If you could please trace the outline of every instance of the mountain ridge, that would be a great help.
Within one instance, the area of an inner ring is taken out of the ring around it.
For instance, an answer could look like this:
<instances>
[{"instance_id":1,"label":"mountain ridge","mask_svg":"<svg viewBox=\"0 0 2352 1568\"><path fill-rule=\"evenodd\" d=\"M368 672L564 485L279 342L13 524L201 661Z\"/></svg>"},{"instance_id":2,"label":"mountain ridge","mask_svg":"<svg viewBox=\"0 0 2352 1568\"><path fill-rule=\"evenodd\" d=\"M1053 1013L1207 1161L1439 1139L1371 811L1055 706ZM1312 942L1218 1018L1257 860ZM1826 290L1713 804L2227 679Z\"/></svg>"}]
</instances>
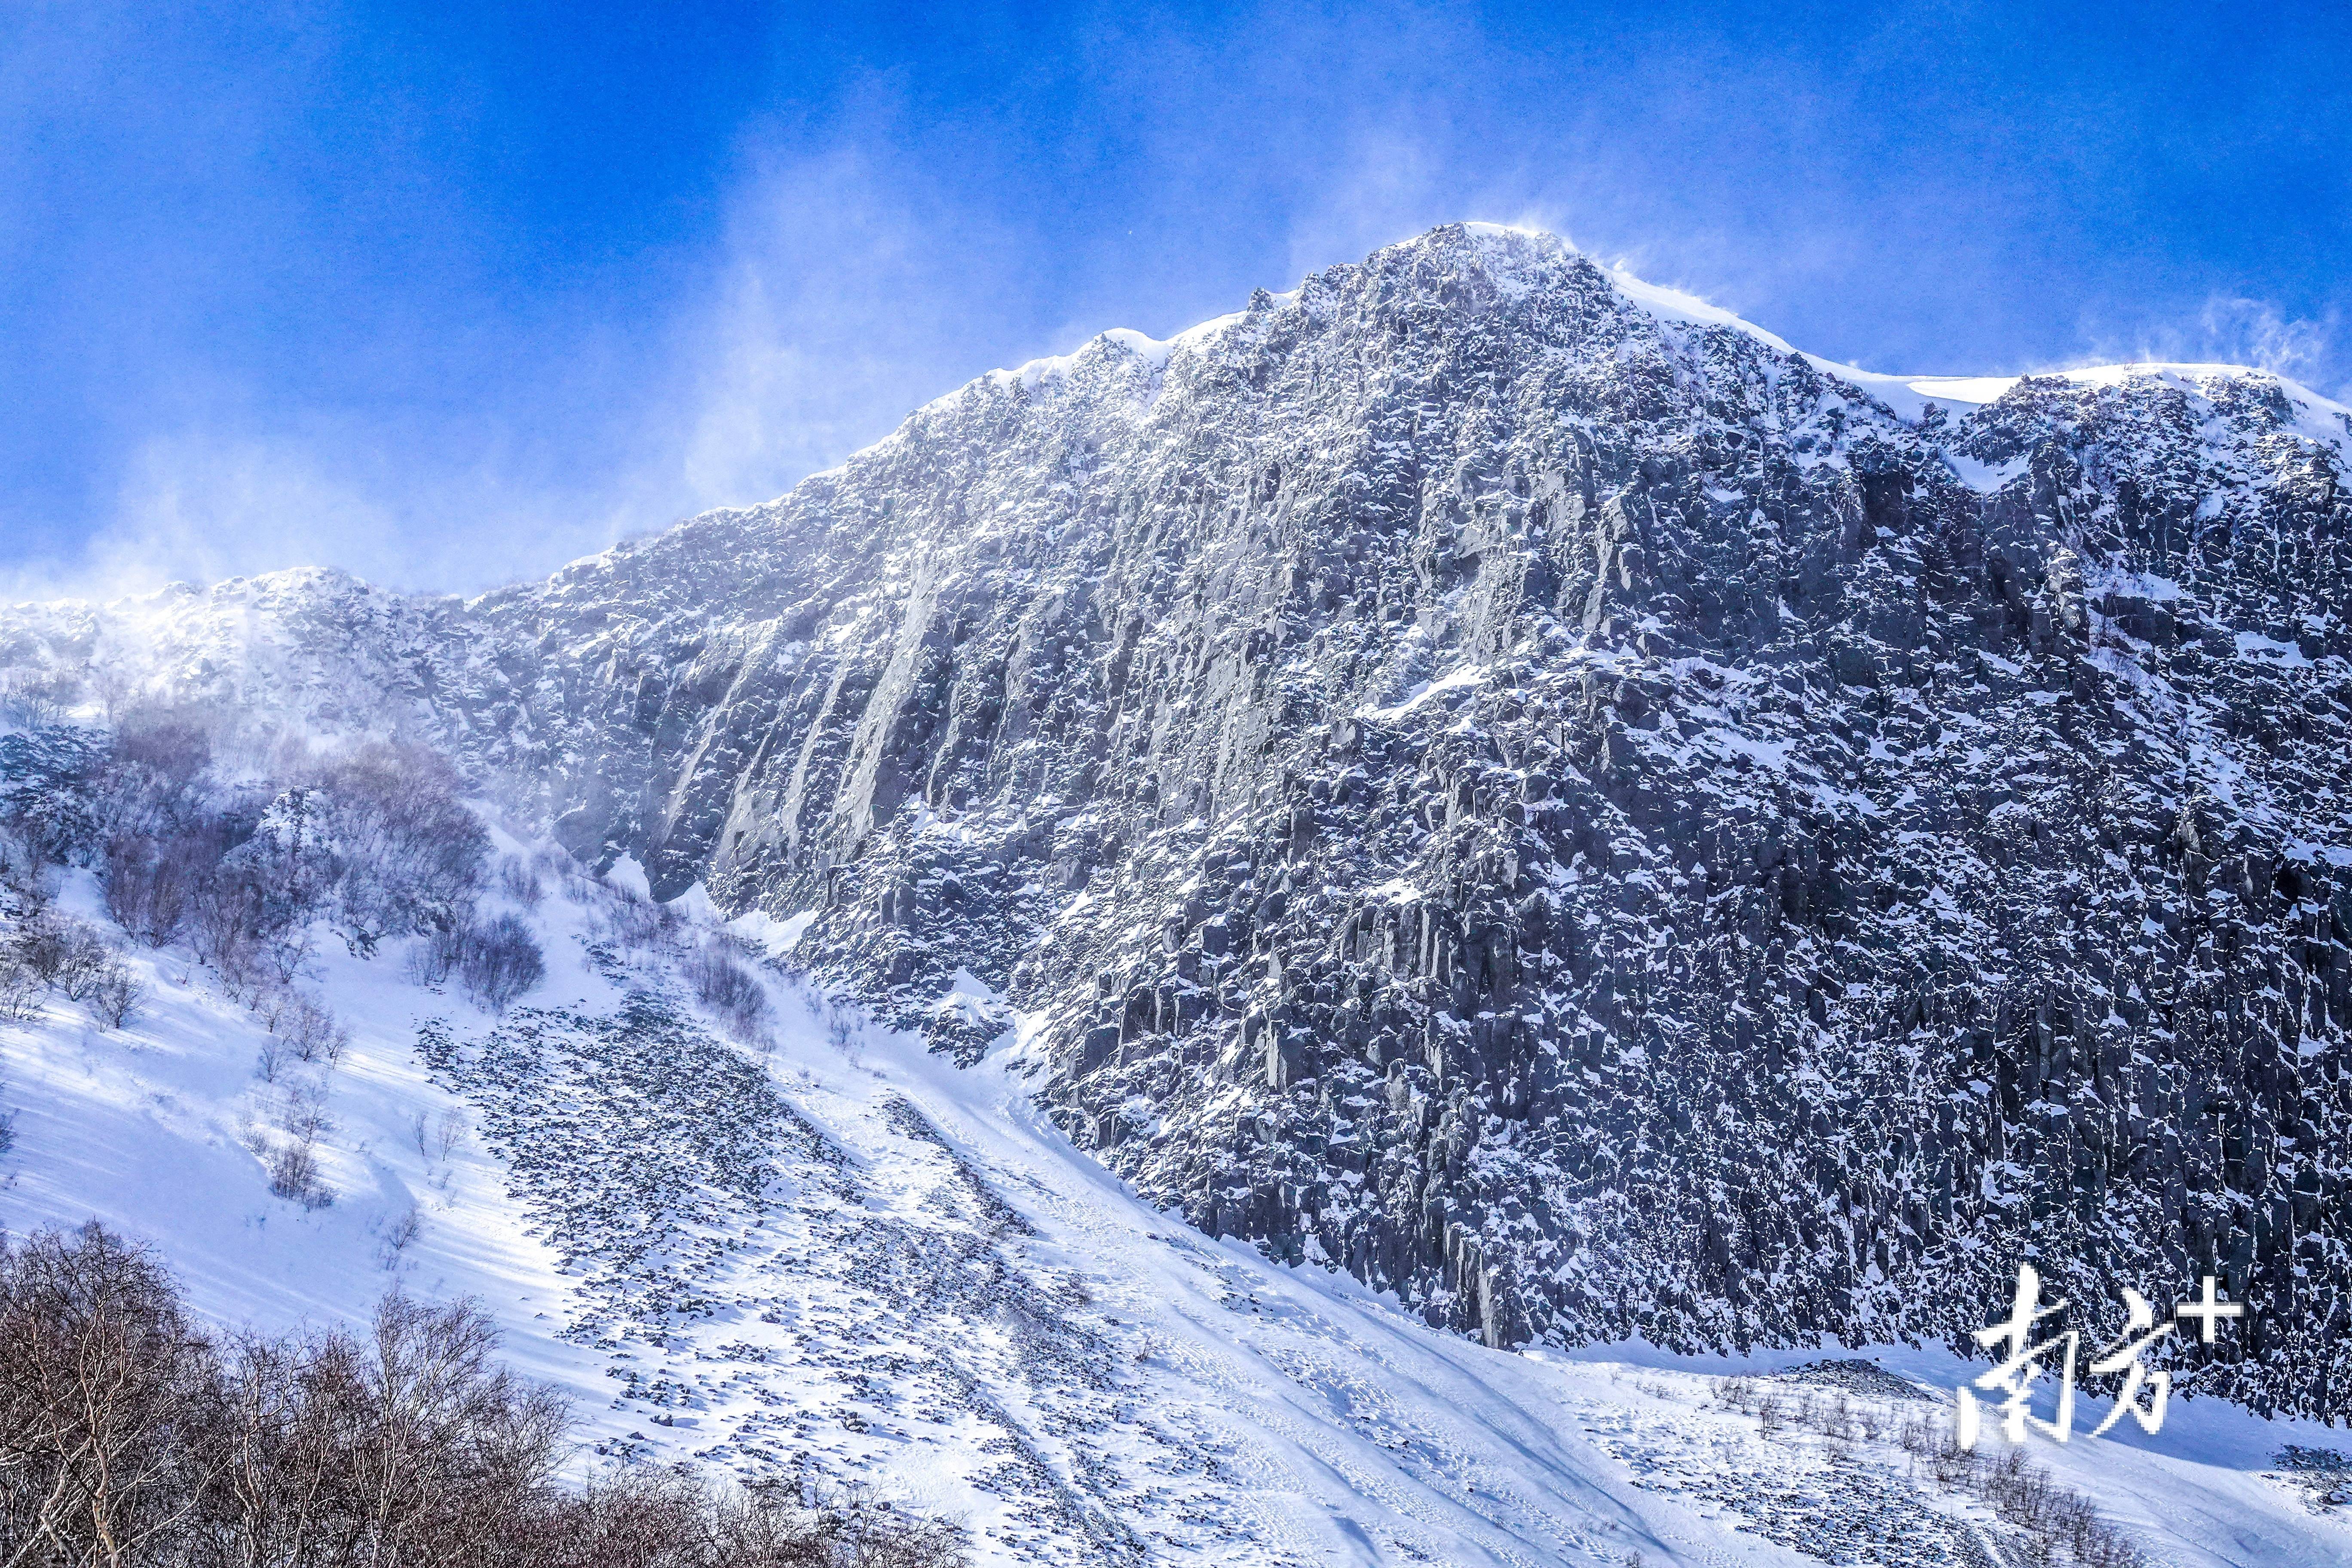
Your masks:
<instances>
[{"instance_id":1,"label":"mountain ridge","mask_svg":"<svg viewBox=\"0 0 2352 1568\"><path fill-rule=\"evenodd\" d=\"M131 673L148 693L426 735L598 869L632 856L665 898L702 884L724 910L815 916L795 953L824 979L968 1056L1024 1014L1035 1023L1043 1096L1073 1135L1150 1197L1284 1259L1326 1258L1493 1344L1641 1334L1665 1345L1966 1335L2019 1255L2112 1318L2112 1270L2150 1295L2210 1270L2265 1305L2244 1354L2179 1352L2176 1376L2267 1409L2336 1410L2347 1247L2344 1053L2352 889L2345 799L2347 501L2341 409L2277 377L2092 372L2016 379L1964 410L1901 378L1829 370L1742 321L1664 317L1557 241L1451 225L1149 348L1117 334L950 393L845 463L759 507L724 510L475 601L398 600L319 577L315 603L247 584ZM20 613L7 624L16 663L103 666L103 616Z\"/></svg>"},{"instance_id":2,"label":"mountain ridge","mask_svg":"<svg viewBox=\"0 0 2352 1568\"><path fill-rule=\"evenodd\" d=\"M2340 444L2352 438L2352 408L2305 384L2267 367L2220 362L2128 361L2066 364L2013 373L1879 373L1807 353L1768 329L1694 293L1645 280L1620 264L1607 263L1547 231L1519 226L1466 221L1449 226L1473 237L1520 236L1557 244L1569 255L1592 262L1626 298L1670 321L1737 329L1782 353L1801 354L1814 368L1882 397L1899 388L1917 400L1976 409L1990 405L2023 381L2060 377L2077 384L2108 385L2133 379L2157 378L2192 383L2219 379L2275 383L2290 401L2319 415L2305 434ZM908 416L908 422L981 384L1017 381L1026 387L1048 375L1066 374L1085 354L1107 343L1127 350L1160 371L1176 348L1199 343L1247 316L1246 310L1209 318L1160 340L1132 327L1102 329L1071 350L984 372L921 405ZM898 437L907 421L902 426L829 468L811 473L770 501L714 508L569 561L541 578L524 578L470 595L383 589L407 601L475 604L558 577L647 542L700 517L751 511L777 504L801 484L836 479L849 465ZM184 582L111 598L75 594L17 602L0 607L19 614L39 609L124 606L204 593L231 584L294 581L306 574L365 582L341 567L312 564L286 567L209 584ZM1260 289L1272 301L1295 300L1297 289L1277 294ZM2345 429L2327 430L2330 418Z\"/></svg>"}]
</instances>

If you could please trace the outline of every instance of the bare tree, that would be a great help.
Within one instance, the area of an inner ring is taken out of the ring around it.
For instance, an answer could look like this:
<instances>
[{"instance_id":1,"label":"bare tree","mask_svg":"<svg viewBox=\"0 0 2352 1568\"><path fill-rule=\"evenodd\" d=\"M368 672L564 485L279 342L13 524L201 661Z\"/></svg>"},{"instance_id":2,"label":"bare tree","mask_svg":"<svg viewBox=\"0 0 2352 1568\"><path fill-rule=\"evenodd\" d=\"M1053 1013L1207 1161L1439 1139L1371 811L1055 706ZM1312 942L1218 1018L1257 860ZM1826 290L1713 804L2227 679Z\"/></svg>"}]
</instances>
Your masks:
<instances>
[{"instance_id":1,"label":"bare tree","mask_svg":"<svg viewBox=\"0 0 2352 1568\"><path fill-rule=\"evenodd\" d=\"M75 682L66 674L28 667L21 667L0 672L0 715L23 729L37 731L61 723L79 692Z\"/></svg>"},{"instance_id":2,"label":"bare tree","mask_svg":"<svg viewBox=\"0 0 2352 1568\"><path fill-rule=\"evenodd\" d=\"M613 890L615 895L604 917L614 940L625 947L640 951L655 951L667 945L674 939L678 924L677 913L668 906L644 898L625 889Z\"/></svg>"},{"instance_id":3,"label":"bare tree","mask_svg":"<svg viewBox=\"0 0 2352 1568\"><path fill-rule=\"evenodd\" d=\"M214 1481L218 1468L186 1439L186 1426L211 1393L216 1373L209 1345L183 1318L170 1282L147 1255L125 1247L93 1225L78 1233L43 1232L0 1254L0 1541L8 1544L4 1568L35 1563L144 1562L147 1545L179 1530Z\"/></svg>"},{"instance_id":4,"label":"bare tree","mask_svg":"<svg viewBox=\"0 0 2352 1568\"><path fill-rule=\"evenodd\" d=\"M363 951L386 936L457 925L470 915L489 847L488 835L459 796L459 780L444 758L424 748L373 743L351 751L315 772L316 784L331 803L332 829L344 865L337 899L337 915Z\"/></svg>"},{"instance_id":5,"label":"bare tree","mask_svg":"<svg viewBox=\"0 0 2352 1568\"><path fill-rule=\"evenodd\" d=\"M0 949L0 1019L23 1022L38 1015L47 985L13 952Z\"/></svg>"},{"instance_id":6,"label":"bare tree","mask_svg":"<svg viewBox=\"0 0 2352 1568\"><path fill-rule=\"evenodd\" d=\"M965 1562L962 1530L852 1494L820 1496L787 1481L717 1489L683 1471L631 1472L575 1493L554 1484L566 1426L561 1400L499 1366L491 1323L472 1302L431 1307L395 1294L384 1298L367 1333L233 1339L225 1354L187 1325L170 1281L150 1258L91 1226L78 1233L44 1232L0 1253L0 1568L952 1568Z\"/></svg>"},{"instance_id":7,"label":"bare tree","mask_svg":"<svg viewBox=\"0 0 2352 1568\"><path fill-rule=\"evenodd\" d=\"M133 937L155 948L164 946L186 934L197 913L198 901L206 892L229 847L226 825L217 817L199 814L155 825L152 831L117 831L107 838L102 850L102 883L109 913Z\"/></svg>"},{"instance_id":8,"label":"bare tree","mask_svg":"<svg viewBox=\"0 0 2352 1568\"><path fill-rule=\"evenodd\" d=\"M406 972L410 979L420 985L436 987L445 984L456 970L465 944L467 933L463 927L451 926L428 931L419 937L411 949L406 961Z\"/></svg>"},{"instance_id":9,"label":"bare tree","mask_svg":"<svg viewBox=\"0 0 2352 1568\"><path fill-rule=\"evenodd\" d=\"M469 997L488 1011L500 1014L541 981L545 972L543 956L527 924L511 914L501 914L470 930L462 945L458 961L459 978Z\"/></svg>"},{"instance_id":10,"label":"bare tree","mask_svg":"<svg viewBox=\"0 0 2352 1568\"><path fill-rule=\"evenodd\" d=\"M761 1038L772 1010L767 996L758 979L719 943L709 943L690 953L681 967L698 1001L713 1010L730 1037L749 1044Z\"/></svg>"},{"instance_id":11,"label":"bare tree","mask_svg":"<svg viewBox=\"0 0 2352 1568\"><path fill-rule=\"evenodd\" d=\"M110 836L143 835L168 837L204 812L197 783L211 764L211 742L206 727L190 718L161 710L130 714L117 725L111 756L100 780L98 813L101 826Z\"/></svg>"},{"instance_id":12,"label":"bare tree","mask_svg":"<svg viewBox=\"0 0 2352 1568\"><path fill-rule=\"evenodd\" d=\"M331 1190L327 1186L318 1163L313 1144L308 1140L299 1139L275 1146L266 1158L273 1194L313 1210L331 1206L334 1199Z\"/></svg>"},{"instance_id":13,"label":"bare tree","mask_svg":"<svg viewBox=\"0 0 2352 1568\"><path fill-rule=\"evenodd\" d=\"M80 999L89 1007L94 1019L105 1029L117 1029L127 1024L145 996L145 988L119 959L109 958L89 982Z\"/></svg>"},{"instance_id":14,"label":"bare tree","mask_svg":"<svg viewBox=\"0 0 2352 1568\"><path fill-rule=\"evenodd\" d=\"M543 1568L954 1568L968 1562L966 1531L957 1523L905 1513L860 1491L833 1492L772 1479L740 1487L714 1487L683 1467L622 1472L547 1512L541 1531L520 1558Z\"/></svg>"},{"instance_id":15,"label":"bare tree","mask_svg":"<svg viewBox=\"0 0 2352 1568\"><path fill-rule=\"evenodd\" d=\"M527 910L536 910L544 899L545 886L539 868L522 857L509 854L501 862L499 879L499 889L504 895Z\"/></svg>"}]
</instances>

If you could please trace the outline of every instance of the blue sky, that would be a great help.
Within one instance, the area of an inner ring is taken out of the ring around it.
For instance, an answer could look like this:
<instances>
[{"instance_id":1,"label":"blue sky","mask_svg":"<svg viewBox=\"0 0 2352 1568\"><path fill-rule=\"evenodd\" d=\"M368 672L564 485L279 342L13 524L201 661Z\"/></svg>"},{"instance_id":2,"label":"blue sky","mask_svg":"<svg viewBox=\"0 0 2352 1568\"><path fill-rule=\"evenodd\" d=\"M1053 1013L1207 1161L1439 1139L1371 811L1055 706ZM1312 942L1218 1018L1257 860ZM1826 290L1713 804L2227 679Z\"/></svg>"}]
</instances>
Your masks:
<instances>
[{"instance_id":1,"label":"blue sky","mask_svg":"<svg viewBox=\"0 0 2352 1568\"><path fill-rule=\"evenodd\" d=\"M2352 374L2352 7L2308 5L970 6L235 4L15 3L0 14L0 578L18 594L334 563L405 586L469 590L528 574L710 505L762 500L888 431L908 409L976 374L1129 325L1159 336L1452 217L1541 224L1655 280L1699 291L1812 351L1885 371L2002 372L2147 355L2260 362L2339 394Z\"/></svg>"}]
</instances>

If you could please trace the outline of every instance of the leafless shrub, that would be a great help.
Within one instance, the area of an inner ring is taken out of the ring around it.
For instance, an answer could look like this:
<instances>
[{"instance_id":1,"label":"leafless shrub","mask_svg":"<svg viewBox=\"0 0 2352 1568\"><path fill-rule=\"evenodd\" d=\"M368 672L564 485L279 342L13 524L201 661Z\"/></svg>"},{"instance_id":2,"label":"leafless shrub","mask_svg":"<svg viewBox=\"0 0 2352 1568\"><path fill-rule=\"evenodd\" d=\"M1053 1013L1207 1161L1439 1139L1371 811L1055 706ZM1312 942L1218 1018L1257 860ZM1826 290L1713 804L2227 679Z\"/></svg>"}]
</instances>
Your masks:
<instances>
[{"instance_id":1,"label":"leafless shrub","mask_svg":"<svg viewBox=\"0 0 2352 1568\"><path fill-rule=\"evenodd\" d=\"M481 924L465 924L429 933L409 949L408 975L421 985L444 985L453 975L477 1005L500 1014L548 974L548 965L529 927L511 914L498 914Z\"/></svg>"},{"instance_id":2,"label":"leafless shrub","mask_svg":"<svg viewBox=\"0 0 2352 1568\"><path fill-rule=\"evenodd\" d=\"M191 905L188 936L195 956L216 970L225 989L235 1000L250 1001L270 986L290 986L310 955L306 910L271 885L261 869L250 861L224 863L200 889Z\"/></svg>"},{"instance_id":3,"label":"leafless shrub","mask_svg":"<svg viewBox=\"0 0 2352 1568\"><path fill-rule=\"evenodd\" d=\"M29 667L22 667L0 672L0 715L17 727L37 731L60 724L79 695L79 686L69 675Z\"/></svg>"},{"instance_id":4,"label":"leafless shrub","mask_svg":"<svg viewBox=\"0 0 2352 1568\"><path fill-rule=\"evenodd\" d=\"M107 952L103 942L83 921L53 910L44 910L20 922L8 938L7 946L14 959L40 983L70 991L81 973L95 964Z\"/></svg>"},{"instance_id":5,"label":"leafless shrub","mask_svg":"<svg viewBox=\"0 0 2352 1568\"><path fill-rule=\"evenodd\" d=\"M0 1019L18 1022L28 1021L38 1015L47 986L13 954L0 950Z\"/></svg>"},{"instance_id":6,"label":"leafless shrub","mask_svg":"<svg viewBox=\"0 0 2352 1568\"><path fill-rule=\"evenodd\" d=\"M248 938L226 942L214 949L211 959L226 995L249 1005L288 994L310 953L307 941L290 935L273 938Z\"/></svg>"},{"instance_id":7,"label":"leafless shrub","mask_svg":"<svg viewBox=\"0 0 2352 1568\"><path fill-rule=\"evenodd\" d=\"M499 890L507 897L528 910L537 910L544 899L545 886L539 868L520 856L509 855L501 861L499 879Z\"/></svg>"},{"instance_id":8,"label":"leafless shrub","mask_svg":"<svg viewBox=\"0 0 2352 1568\"><path fill-rule=\"evenodd\" d=\"M858 1491L837 1494L810 1492L781 1481L717 1489L681 1466L671 1469L627 1471L599 1483L548 1519L568 1540L542 1561L551 1568L953 1568L967 1562L965 1530L951 1522L911 1516Z\"/></svg>"},{"instance_id":9,"label":"leafless shrub","mask_svg":"<svg viewBox=\"0 0 2352 1568\"><path fill-rule=\"evenodd\" d=\"M121 721L131 709L139 686L138 677L122 660L112 658L93 661L86 671L85 679L88 689L99 699L107 721L112 723Z\"/></svg>"},{"instance_id":10,"label":"leafless shrub","mask_svg":"<svg viewBox=\"0 0 2352 1568\"><path fill-rule=\"evenodd\" d=\"M78 939L68 963L53 982L70 1000L88 1004L94 989L116 973L128 976L112 942L86 926L77 935Z\"/></svg>"},{"instance_id":11,"label":"leafless shrub","mask_svg":"<svg viewBox=\"0 0 2352 1568\"><path fill-rule=\"evenodd\" d=\"M446 1163L465 1135L466 1126L463 1115L455 1109L444 1112L436 1126L433 1137L433 1153Z\"/></svg>"},{"instance_id":12,"label":"leafless shrub","mask_svg":"<svg viewBox=\"0 0 2352 1568\"><path fill-rule=\"evenodd\" d=\"M673 939L677 923L677 914L670 909L624 889L614 890L614 897L605 914L605 922L614 941L625 947L642 952L665 948Z\"/></svg>"},{"instance_id":13,"label":"leafless shrub","mask_svg":"<svg viewBox=\"0 0 2352 1568\"><path fill-rule=\"evenodd\" d=\"M68 863L86 840L91 825L79 799L68 791L36 790L0 799L0 846L5 847L6 879L21 903L37 906L47 903L54 895L57 868Z\"/></svg>"},{"instance_id":14,"label":"leafless shrub","mask_svg":"<svg viewBox=\"0 0 2352 1568\"><path fill-rule=\"evenodd\" d=\"M122 1026L142 998L144 991L121 961L112 942L90 924L51 910L45 910L20 922L0 946L0 1015L22 1020L37 1011L41 991L54 988L89 1007L97 1021L109 1029Z\"/></svg>"},{"instance_id":15,"label":"leafless shrub","mask_svg":"<svg viewBox=\"0 0 2352 1568\"><path fill-rule=\"evenodd\" d=\"M119 960L109 959L89 982L81 998L101 1027L111 1030L124 1026L145 997L145 989Z\"/></svg>"},{"instance_id":16,"label":"leafless shrub","mask_svg":"<svg viewBox=\"0 0 2352 1568\"><path fill-rule=\"evenodd\" d=\"M1783 1423L1826 1436L1835 1444L1887 1439L1916 1458L1924 1472L1938 1483L1974 1496L2021 1533L2010 1545L2032 1563L2066 1562L2083 1568L2145 1568L2144 1554L2104 1520L2088 1499L2063 1486L2013 1446L1994 1453L1959 1449L1948 1425L1929 1413L1907 1411L1895 1416L1856 1405L1843 1393L1828 1400L1808 1394L1792 1400L1759 1387L1754 1379L1733 1378L1717 1384L1717 1397L1728 1407L1757 1415L1763 1436L1770 1438Z\"/></svg>"},{"instance_id":17,"label":"leafless shrub","mask_svg":"<svg viewBox=\"0 0 2352 1568\"><path fill-rule=\"evenodd\" d=\"M408 976L420 985L443 985L454 975L470 999L488 1010L499 1014L544 978L544 958L527 924L509 913L476 924L463 924L428 933L412 948L406 964Z\"/></svg>"},{"instance_id":18,"label":"leafless shrub","mask_svg":"<svg viewBox=\"0 0 2352 1568\"><path fill-rule=\"evenodd\" d=\"M326 1186L312 1145L306 1141L298 1141L276 1146L267 1160L271 1193L281 1198L299 1203L307 1209L320 1209L332 1205L332 1194Z\"/></svg>"},{"instance_id":19,"label":"leafless shrub","mask_svg":"<svg viewBox=\"0 0 2352 1568\"><path fill-rule=\"evenodd\" d=\"M436 1122L421 1109L414 1113L410 1126L410 1136L420 1156L428 1161L446 1162L465 1135L466 1125L463 1114L455 1109L445 1111Z\"/></svg>"},{"instance_id":20,"label":"leafless shrub","mask_svg":"<svg viewBox=\"0 0 2352 1568\"><path fill-rule=\"evenodd\" d=\"M460 782L445 759L422 747L372 743L352 750L313 770L310 777L331 803L330 813L341 863L337 914L363 950L383 937L455 925L470 910L489 847L488 834L459 797Z\"/></svg>"},{"instance_id":21,"label":"leafless shrub","mask_svg":"<svg viewBox=\"0 0 2352 1568\"><path fill-rule=\"evenodd\" d=\"M771 1012L768 997L756 977L717 943L701 947L689 955L681 967L698 1001L717 1014L729 1035L740 1041L751 1042L761 1037Z\"/></svg>"},{"instance_id":22,"label":"leafless shrub","mask_svg":"<svg viewBox=\"0 0 2352 1568\"><path fill-rule=\"evenodd\" d=\"M338 1064L350 1041L350 1031L324 1004L289 985L270 985L257 994L251 1005L256 1015L294 1058L305 1063L323 1062L329 1068Z\"/></svg>"},{"instance_id":23,"label":"leafless shrub","mask_svg":"<svg viewBox=\"0 0 2352 1568\"><path fill-rule=\"evenodd\" d=\"M398 1217L387 1225L379 1241L378 1253L379 1262L388 1270L396 1268L409 1247L413 1245L421 1233L422 1224L418 1210L413 1205Z\"/></svg>"},{"instance_id":24,"label":"leafless shrub","mask_svg":"<svg viewBox=\"0 0 2352 1568\"><path fill-rule=\"evenodd\" d=\"M460 926L430 931L419 937L410 949L405 964L406 974L415 984L428 987L437 987L446 984L457 968L466 939L466 931Z\"/></svg>"},{"instance_id":25,"label":"leafless shrub","mask_svg":"<svg viewBox=\"0 0 2352 1568\"><path fill-rule=\"evenodd\" d=\"M112 754L103 774L96 813L108 837L145 837L172 839L182 830L197 826L204 814L197 800L197 781L211 763L211 744L205 726L169 711L146 710L128 716L117 724Z\"/></svg>"},{"instance_id":26,"label":"leafless shrub","mask_svg":"<svg viewBox=\"0 0 2352 1568\"><path fill-rule=\"evenodd\" d=\"M544 976L544 958L528 926L512 914L501 914L469 930L458 955L458 976L467 994L478 1005L495 1014L502 1014L511 1004L538 984Z\"/></svg>"},{"instance_id":27,"label":"leafless shrub","mask_svg":"<svg viewBox=\"0 0 2352 1568\"><path fill-rule=\"evenodd\" d=\"M263 940L254 908L231 889L211 885L201 888L189 905L187 931L192 950L200 961L224 973L244 973L251 963L247 954Z\"/></svg>"},{"instance_id":28,"label":"leafless shrub","mask_svg":"<svg viewBox=\"0 0 2352 1568\"><path fill-rule=\"evenodd\" d=\"M574 856L554 846L543 846L529 857L530 865L541 875L543 883L559 886L577 891L590 886L593 881L587 869Z\"/></svg>"},{"instance_id":29,"label":"leafless shrub","mask_svg":"<svg viewBox=\"0 0 2352 1568\"><path fill-rule=\"evenodd\" d=\"M207 727L194 712L150 710L131 715L117 723L114 740L116 763L140 768L177 787L186 788L212 764L212 744Z\"/></svg>"},{"instance_id":30,"label":"leafless shrub","mask_svg":"<svg viewBox=\"0 0 2352 1568\"><path fill-rule=\"evenodd\" d=\"M103 893L110 915L127 931L152 946L162 946L176 937L185 917L188 889L170 885L158 874L162 846L156 838L140 833L111 837L104 847Z\"/></svg>"},{"instance_id":31,"label":"leafless shrub","mask_svg":"<svg viewBox=\"0 0 2352 1568\"><path fill-rule=\"evenodd\" d=\"M40 890L42 879L35 854L23 841L19 835L0 823L0 888L15 893L20 907L43 901Z\"/></svg>"},{"instance_id":32,"label":"leafless shrub","mask_svg":"<svg viewBox=\"0 0 2352 1568\"><path fill-rule=\"evenodd\" d=\"M247 1007L267 1030L274 1035L280 1034L279 1022L295 1007L300 994L290 986L266 984L256 990L247 1001Z\"/></svg>"},{"instance_id":33,"label":"leafless shrub","mask_svg":"<svg viewBox=\"0 0 2352 1568\"><path fill-rule=\"evenodd\" d=\"M97 810L110 912L141 939L158 945L186 936L205 962L226 970L250 951L296 934L316 918L333 919L355 952L370 953L383 937L459 925L469 916L487 852L488 835L457 795L457 779L444 761L422 749L369 743L321 760L302 744L280 744L270 755L268 794L215 790L208 799L198 784L210 762L210 744L200 723L158 715L119 729Z\"/></svg>"},{"instance_id":34,"label":"leafless shrub","mask_svg":"<svg viewBox=\"0 0 2352 1568\"><path fill-rule=\"evenodd\" d=\"M171 834L123 833L110 837L103 847L103 887L109 914L132 936L151 946L163 947L180 938L187 930L199 895L226 850L214 826L207 824L184 827Z\"/></svg>"},{"instance_id":35,"label":"leafless shrub","mask_svg":"<svg viewBox=\"0 0 2352 1568\"><path fill-rule=\"evenodd\" d=\"M326 1077L307 1075L289 1078L282 1090L278 1121L285 1131L300 1142L310 1145L331 1127L326 1109L330 1091Z\"/></svg>"}]
</instances>

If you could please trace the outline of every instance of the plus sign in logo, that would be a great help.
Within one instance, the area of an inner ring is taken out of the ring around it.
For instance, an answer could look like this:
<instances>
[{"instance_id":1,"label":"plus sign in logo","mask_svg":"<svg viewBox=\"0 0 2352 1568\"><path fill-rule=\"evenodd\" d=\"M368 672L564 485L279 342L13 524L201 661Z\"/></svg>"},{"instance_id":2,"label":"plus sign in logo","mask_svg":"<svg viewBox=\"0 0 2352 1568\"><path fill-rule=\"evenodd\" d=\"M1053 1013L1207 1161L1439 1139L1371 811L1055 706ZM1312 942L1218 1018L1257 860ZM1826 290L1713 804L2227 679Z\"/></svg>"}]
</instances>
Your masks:
<instances>
[{"instance_id":1,"label":"plus sign in logo","mask_svg":"<svg viewBox=\"0 0 2352 1568\"><path fill-rule=\"evenodd\" d=\"M2201 1320L2201 1342L2208 1344L2215 1342L2216 1324L2220 1321L2242 1317L2245 1311L2243 1304L2216 1300L2216 1278L2209 1274L2202 1278L2202 1302L2176 1308L2176 1320Z\"/></svg>"}]
</instances>

